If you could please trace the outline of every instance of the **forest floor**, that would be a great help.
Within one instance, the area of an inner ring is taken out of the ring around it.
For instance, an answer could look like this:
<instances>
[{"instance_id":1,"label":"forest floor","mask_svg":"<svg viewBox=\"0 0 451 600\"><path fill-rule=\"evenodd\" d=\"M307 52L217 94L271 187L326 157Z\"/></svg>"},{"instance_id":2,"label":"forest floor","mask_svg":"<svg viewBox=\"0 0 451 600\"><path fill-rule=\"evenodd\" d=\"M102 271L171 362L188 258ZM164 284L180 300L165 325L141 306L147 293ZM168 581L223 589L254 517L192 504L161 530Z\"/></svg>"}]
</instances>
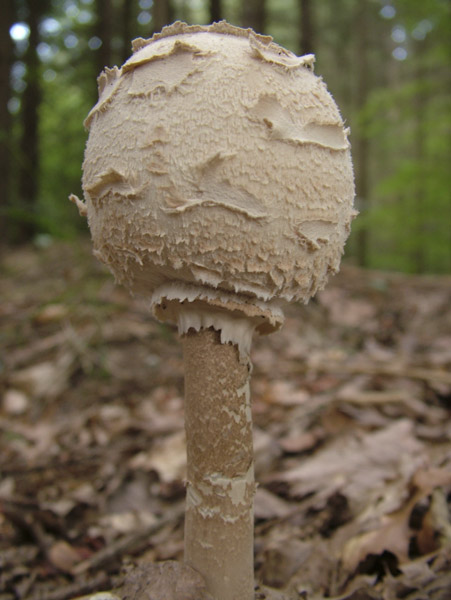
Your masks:
<instances>
[{"instance_id":1,"label":"forest floor","mask_svg":"<svg viewBox=\"0 0 451 600\"><path fill-rule=\"evenodd\" d=\"M376 600L450 600L451 587L451 278L410 276L367 271L344 265L340 274L307 306L298 305L287 308L285 328L273 335L255 339L252 354L254 368L252 383L257 489L255 508L255 562L258 587L256 598ZM151 319L146 302L131 298L91 256L88 242L54 243L46 248L27 247L3 255L0 266L1 292L0 317L0 600L67 600L114 588L122 600L159 598L138 590L135 575L157 561L182 560L185 456L183 421L183 364L176 331ZM201 595L167 595L163 599L190 598L200 600Z\"/></svg>"}]
</instances>

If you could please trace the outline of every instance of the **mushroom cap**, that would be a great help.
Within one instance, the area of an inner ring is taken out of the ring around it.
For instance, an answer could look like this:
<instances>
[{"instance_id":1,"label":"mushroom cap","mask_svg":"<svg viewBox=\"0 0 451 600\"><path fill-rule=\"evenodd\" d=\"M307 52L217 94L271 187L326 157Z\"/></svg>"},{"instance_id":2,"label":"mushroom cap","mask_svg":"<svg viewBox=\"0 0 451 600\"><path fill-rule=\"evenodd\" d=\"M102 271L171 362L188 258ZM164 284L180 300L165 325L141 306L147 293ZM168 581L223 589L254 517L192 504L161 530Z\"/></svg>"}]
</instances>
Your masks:
<instances>
[{"instance_id":1,"label":"mushroom cap","mask_svg":"<svg viewBox=\"0 0 451 600\"><path fill-rule=\"evenodd\" d=\"M181 284L251 300L307 300L326 283L328 274L337 271L353 215L354 182L349 143L339 110L321 78L312 73L313 56L298 57L272 42L271 38L221 22L208 26L189 26L178 21L149 40L135 39L133 56L120 68L106 69L99 78L99 100L85 120L90 131L85 154L83 183L88 219L96 255L133 293L151 296L164 286Z\"/></svg>"}]
</instances>

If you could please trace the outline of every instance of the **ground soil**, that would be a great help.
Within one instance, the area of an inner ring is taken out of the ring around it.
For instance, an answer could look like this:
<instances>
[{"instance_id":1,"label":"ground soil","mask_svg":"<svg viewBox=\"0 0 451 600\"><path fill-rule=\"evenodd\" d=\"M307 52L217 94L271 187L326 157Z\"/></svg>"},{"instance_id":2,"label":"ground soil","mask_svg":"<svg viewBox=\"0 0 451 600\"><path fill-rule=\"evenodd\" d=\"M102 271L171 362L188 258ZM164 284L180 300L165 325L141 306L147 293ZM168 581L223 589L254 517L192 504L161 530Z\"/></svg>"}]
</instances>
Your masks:
<instances>
[{"instance_id":1,"label":"ground soil","mask_svg":"<svg viewBox=\"0 0 451 600\"><path fill-rule=\"evenodd\" d=\"M308 306L289 306L283 331L254 341L252 387L257 490L255 509L256 598L379 600L443 600L451 598L451 278L421 277L366 271L345 264L341 272ZM139 592L138 574L160 561L182 561L185 457L183 421L183 363L177 332L153 320L144 299L132 299L92 257L88 242L52 243L46 248L31 246L4 252L1 261L0 345L0 600L67 600L113 589L119 598L148 598Z\"/></svg>"}]
</instances>

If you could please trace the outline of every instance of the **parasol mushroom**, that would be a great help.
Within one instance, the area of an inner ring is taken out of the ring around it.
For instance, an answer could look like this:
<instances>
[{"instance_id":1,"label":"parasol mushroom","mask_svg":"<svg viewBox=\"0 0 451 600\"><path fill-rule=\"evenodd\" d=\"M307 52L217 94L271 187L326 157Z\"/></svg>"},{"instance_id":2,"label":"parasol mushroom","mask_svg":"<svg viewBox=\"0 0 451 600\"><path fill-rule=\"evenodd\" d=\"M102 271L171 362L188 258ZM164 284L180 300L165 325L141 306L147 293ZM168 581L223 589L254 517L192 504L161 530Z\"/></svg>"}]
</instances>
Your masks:
<instances>
[{"instance_id":1,"label":"parasol mushroom","mask_svg":"<svg viewBox=\"0 0 451 600\"><path fill-rule=\"evenodd\" d=\"M155 317L178 326L184 347L187 454L188 461L185 530L185 561L203 575L214 600L248 600L254 597L253 552L253 497L255 492L249 383L251 367L249 357L252 335L275 332L283 323L282 302L307 300L337 271L353 215L354 184L347 129L323 81L313 73L313 55L297 57L268 38L223 22L207 26L191 26L177 22L147 40L134 40L132 57L120 68L106 69L99 77L99 100L85 120L90 132L85 155L83 181L85 202L71 196L88 220L96 257L109 266L116 279L133 293L148 297Z\"/></svg>"}]
</instances>

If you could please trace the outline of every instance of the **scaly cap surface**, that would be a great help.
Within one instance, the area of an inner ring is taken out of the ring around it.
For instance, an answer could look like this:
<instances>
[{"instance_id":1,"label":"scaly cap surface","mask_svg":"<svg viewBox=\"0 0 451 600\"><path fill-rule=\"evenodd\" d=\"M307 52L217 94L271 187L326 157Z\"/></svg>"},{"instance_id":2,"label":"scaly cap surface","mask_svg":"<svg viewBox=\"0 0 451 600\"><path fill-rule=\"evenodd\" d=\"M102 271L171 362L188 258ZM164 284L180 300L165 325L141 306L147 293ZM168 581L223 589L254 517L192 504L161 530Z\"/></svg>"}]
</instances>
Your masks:
<instances>
[{"instance_id":1,"label":"scaly cap surface","mask_svg":"<svg viewBox=\"0 0 451 600\"><path fill-rule=\"evenodd\" d=\"M99 100L86 119L90 132L85 155L83 183L88 218L96 256L109 266L117 279L135 293L157 297L161 288L180 290L180 301L202 287L204 296L232 295L247 303L256 298L264 301L307 300L326 283L329 273L336 273L353 216L354 183L348 136L337 107L321 78L312 73L313 56L298 57L272 42L271 38L221 22L208 26L189 26L178 21L149 40L135 39L133 56L120 68L106 69L99 78Z\"/></svg>"}]
</instances>

